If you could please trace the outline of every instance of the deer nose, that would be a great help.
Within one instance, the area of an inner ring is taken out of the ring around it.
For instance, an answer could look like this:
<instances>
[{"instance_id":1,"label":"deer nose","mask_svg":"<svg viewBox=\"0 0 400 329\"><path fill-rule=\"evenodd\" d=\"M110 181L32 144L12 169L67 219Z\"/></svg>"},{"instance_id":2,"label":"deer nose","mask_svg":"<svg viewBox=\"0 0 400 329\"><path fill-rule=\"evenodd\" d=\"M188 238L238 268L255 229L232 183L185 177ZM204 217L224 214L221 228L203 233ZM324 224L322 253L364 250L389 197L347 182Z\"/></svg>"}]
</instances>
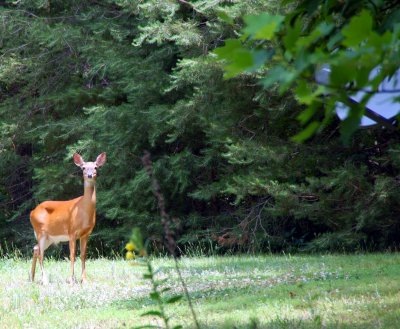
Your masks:
<instances>
[{"instance_id":1,"label":"deer nose","mask_svg":"<svg viewBox=\"0 0 400 329\"><path fill-rule=\"evenodd\" d=\"M93 178L93 175L91 174L86 175L89 177L87 178Z\"/></svg>"}]
</instances>

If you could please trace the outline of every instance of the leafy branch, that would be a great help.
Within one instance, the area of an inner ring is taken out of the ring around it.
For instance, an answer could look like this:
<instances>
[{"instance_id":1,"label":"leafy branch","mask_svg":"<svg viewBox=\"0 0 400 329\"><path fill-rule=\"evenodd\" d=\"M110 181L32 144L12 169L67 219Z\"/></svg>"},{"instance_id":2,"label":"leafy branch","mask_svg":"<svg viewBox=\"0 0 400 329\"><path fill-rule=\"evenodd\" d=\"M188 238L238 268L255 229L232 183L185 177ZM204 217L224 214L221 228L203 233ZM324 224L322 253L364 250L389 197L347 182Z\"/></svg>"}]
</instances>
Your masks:
<instances>
[{"instance_id":1,"label":"leafy branch","mask_svg":"<svg viewBox=\"0 0 400 329\"><path fill-rule=\"evenodd\" d=\"M338 102L345 104L350 108L348 117L341 124L342 140L347 144L357 128L364 113L366 105L374 94L384 92L393 94L393 100L398 101L394 91L380 90L379 87L385 79L393 76L400 66L399 54L400 26L394 21L381 22L380 16L384 10L381 5L373 10L366 4L357 8L338 9L336 2L326 3L323 10L319 3L304 0L297 3L297 7L286 15L275 15L264 13L244 17L245 25L238 39L227 39L223 47L217 49L213 52L225 62L225 77L229 79L245 72L260 72L260 84L266 89L278 84L280 94L293 92L297 100L304 108L298 119L303 128L293 139L301 142L308 139L327 127L331 121ZM330 67L329 83L317 84L314 78L322 64ZM356 91L366 91L357 103L349 104L349 97ZM323 98L329 94L329 100Z\"/></svg>"}]
</instances>

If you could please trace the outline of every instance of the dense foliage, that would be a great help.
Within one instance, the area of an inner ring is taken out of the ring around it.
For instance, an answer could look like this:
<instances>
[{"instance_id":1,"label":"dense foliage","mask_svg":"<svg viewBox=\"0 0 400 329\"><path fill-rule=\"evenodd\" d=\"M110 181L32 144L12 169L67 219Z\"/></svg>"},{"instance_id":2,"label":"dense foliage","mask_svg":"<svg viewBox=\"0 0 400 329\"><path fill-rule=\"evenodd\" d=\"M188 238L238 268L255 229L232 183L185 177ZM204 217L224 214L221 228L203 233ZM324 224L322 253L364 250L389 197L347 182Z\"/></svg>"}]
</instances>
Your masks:
<instances>
[{"instance_id":1,"label":"dense foliage","mask_svg":"<svg viewBox=\"0 0 400 329\"><path fill-rule=\"evenodd\" d=\"M342 140L347 143L352 134L358 127L370 99L377 93L385 93L387 98L397 102L398 90L395 95L388 85L396 87L400 85L397 81L388 83L388 78L395 79L394 75L400 66L400 6L397 1L360 1L348 0L342 1L284 0L284 4L290 4L294 7L286 15L266 13L244 16L245 24L240 38L226 40L224 47L216 50L217 54L228 61L226 67L226 76L231 77L243 72L263 69L261 83L265 89L278 82L281 93L288 91L290 87L295 87L294 92L298 101L306 107L297 119L307 127L293 138L302 142L328 125L335 113L338 102L345 104L351 111L341 125ZM330 71L329 78L322 78L319 71L323 68ZM317 87L315 83L316 79L321 83ZM386 128L392 129L389 123ZM265 71L265 63L269 67ZM355 96L356 101L349 96Z\"/></svg>"},{"instance_id":2,"label":"dense foliage","mask_svg":"<svg viewBox=\"0 0 400 329\"><path fill-rule=\"evenodd\" d=\"M280 0L220 1L110 0L96 1L56 0L6 1L0 8L0 231L2 241L12 241L20 248L30 248L34 239L29 221L29 211L42 200L72 198L82 192L81 174L72 161L72 154L77 150L88 160L104 150L109 158L98 179L98 222L91 242L92 252L109 253L113 247L121 251L132 226L140 226L151 240L155 249L163 242L160 221L150 183L140 160L145 150L151 151L155 171L163 190L169 212L175 223L180 247L227 248L259 251L272 250L327 250L392 247L399 242L400 225L397 218L400 208L398 174L400 163L397 133L378 129L357 132L347 147L341 143L337 120L333 118L322 133L303 144L292 143L289 138L301 131L296 118L302 110L289 90L283 95L275 84L264 90L258 83L261 72L242 73L229 80L224 79L223 65L212 52L230 38L236 37L243 26L243 15L262 13L282 14L293 9L280 6Z\"/></svg>"}]
</instances>

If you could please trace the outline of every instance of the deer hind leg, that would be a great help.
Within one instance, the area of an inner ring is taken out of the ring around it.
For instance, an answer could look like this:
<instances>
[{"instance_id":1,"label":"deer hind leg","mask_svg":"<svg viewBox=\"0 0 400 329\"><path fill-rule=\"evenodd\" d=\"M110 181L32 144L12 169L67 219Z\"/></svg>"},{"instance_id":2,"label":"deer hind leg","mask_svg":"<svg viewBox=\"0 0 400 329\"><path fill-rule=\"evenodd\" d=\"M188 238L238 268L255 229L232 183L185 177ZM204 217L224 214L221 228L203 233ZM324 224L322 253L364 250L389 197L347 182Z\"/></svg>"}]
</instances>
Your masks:
<instances>
[{"instance_id":1,"label":"deer hind leg","mask_svg":"<svg viewBox=\"0 0 400 329\"><path fill-rule=\"evenodd\" d=\"M36 266L37 259L39 256L39 245L35 245L33 248L33 255L31 271L31 281L34 282Z\"/></svg>"},{"instance_id":2,"label":"deer hind leg","mask_svg":"<svg viewBox=\"0 0 400 329\"><path fill-rule=\"evenodd\" d=\"M38 239L39 255L39 262L41 270L42 278L42 283L43 285L47 285L49 283L48 278L45 272L43 264L44 255L44 251L49 247L50 243L45 235L43 235Z\"/></svg>"}]
</instances>

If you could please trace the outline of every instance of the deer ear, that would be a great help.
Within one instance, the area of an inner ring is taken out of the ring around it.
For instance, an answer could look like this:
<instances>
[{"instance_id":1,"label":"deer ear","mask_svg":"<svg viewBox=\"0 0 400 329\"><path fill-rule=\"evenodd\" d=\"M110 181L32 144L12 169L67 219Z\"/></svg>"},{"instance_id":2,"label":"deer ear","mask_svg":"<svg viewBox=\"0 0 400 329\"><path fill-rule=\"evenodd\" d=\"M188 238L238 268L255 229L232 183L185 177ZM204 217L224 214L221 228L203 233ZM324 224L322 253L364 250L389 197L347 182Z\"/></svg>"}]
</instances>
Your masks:
<instances>
[{"instance_id":1,"label":"deer ear","mask_svg":"<svg viewBox=\"0 0 400 329\"><path fill-rule=\"evenodd\" d=\"M77 153L76 152L73 156L73 160L74 162L77 166L82 167L84 165L84 161L82 157Z\"/></svg>"},{"instance_id":2,"label":"deer ear","mask_svg":"<svg viewBox=\"0 0 400 329\"><path fill-rule=\"evenodd\" d=\"M96 160L96 165L99 167L105 164L106 160L106 153L104 152L99 155L98 156Z\"/></svg>"}]
</instances>

